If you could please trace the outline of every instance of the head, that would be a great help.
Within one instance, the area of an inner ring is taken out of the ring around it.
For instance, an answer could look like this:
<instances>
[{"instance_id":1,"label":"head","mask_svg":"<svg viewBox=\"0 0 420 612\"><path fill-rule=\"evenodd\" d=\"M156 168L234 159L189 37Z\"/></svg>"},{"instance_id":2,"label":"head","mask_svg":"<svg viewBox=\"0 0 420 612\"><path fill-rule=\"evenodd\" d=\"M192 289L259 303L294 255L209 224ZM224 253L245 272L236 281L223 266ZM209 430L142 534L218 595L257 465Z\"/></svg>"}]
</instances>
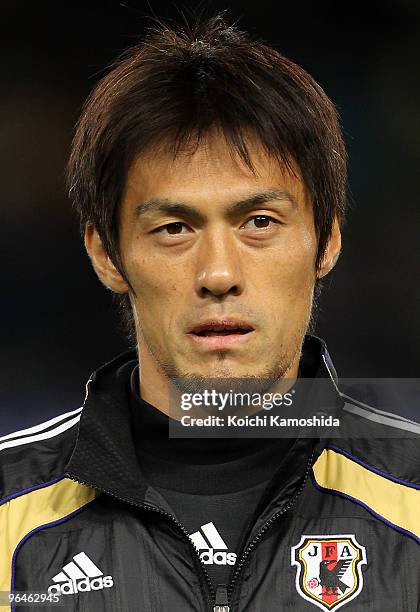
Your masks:
<instances>
[{"instance_id":1,"label":"head","mask_svg":"<svg viewBox=\"0 0 420 612\"><path fill-rule=\"evenodd\" d=\"M346 157L337 114L332 102L309 74L275 50L231 26L220 16L176 31L162 23L144 42L129 50L95 88L87 102L77 128L69 165L70 195L79 214L86 247L101 282L119 296L139 350L141 371L157 380L167 377L286 377L296 373L303 339L313 319L314 300L322 279L335 265L341 248L340 231L344 218L346 183ZM236 334L216 335L211 322L236 326Z\"/></svg>"}]
</instances>

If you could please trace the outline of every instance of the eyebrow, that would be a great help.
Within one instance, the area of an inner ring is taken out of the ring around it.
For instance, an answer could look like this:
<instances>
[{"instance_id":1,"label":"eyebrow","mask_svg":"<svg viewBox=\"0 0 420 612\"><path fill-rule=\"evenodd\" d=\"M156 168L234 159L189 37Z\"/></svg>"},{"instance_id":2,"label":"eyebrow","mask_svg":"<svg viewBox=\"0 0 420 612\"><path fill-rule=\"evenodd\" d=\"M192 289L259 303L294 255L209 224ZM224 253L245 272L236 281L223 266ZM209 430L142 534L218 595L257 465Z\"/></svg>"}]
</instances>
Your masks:
<instances>
[{"instance_id":1,"label":"eyebrow","mask_svg":"<svg viewBox=\"0 0 420 612\"><path fill-rule=\"evenodd\" d=\"M138 219L149 214L156 213L163 213L187 217L197 223L202 223L206 217L194 207L182 202L173 201L167 198L162 199L156 198L137 204L134 211L135 218ZM241 200L232 203L225 208L225 216L231 219L237 216L264 204L273 201L287 202L295 207L297 206L296 200L292 194L285 190L272 189L252 194Z\"/></svg>"}]
</instances>

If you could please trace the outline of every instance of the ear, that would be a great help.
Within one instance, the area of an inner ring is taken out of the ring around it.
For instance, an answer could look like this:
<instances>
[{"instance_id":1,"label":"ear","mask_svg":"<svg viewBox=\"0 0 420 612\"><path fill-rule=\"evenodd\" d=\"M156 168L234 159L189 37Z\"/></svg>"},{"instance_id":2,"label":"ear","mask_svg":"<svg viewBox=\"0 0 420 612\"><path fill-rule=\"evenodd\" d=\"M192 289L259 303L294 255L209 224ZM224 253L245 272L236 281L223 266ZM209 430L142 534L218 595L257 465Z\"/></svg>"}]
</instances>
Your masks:
<instances>
[{"instance_id":1,"label":"ear","mask_svg":"<svg viewBox=\"0 0 420 612\"><path fill-rule=\"evenodd\" d=\"M107 254L105 250L100 237L93 225L87 224L85 228L84 239L84 243L94 269L101 282L108 288L117 293L124 293L128 291L128 285Z\"/></svg>"},{"instance_id":2,"label":"ear","mask_svg":"<svg viewBox=\"0 0 420 612\"><path fill-rule=\"evenodd\" d=\"M317 273L317 278L321 278L327 274L332 270L336 263L339 257L341 249L341 233L339 225L337 218L335 218L333 226L329 240L318 272Z\"/></svg>"}]
</instances>

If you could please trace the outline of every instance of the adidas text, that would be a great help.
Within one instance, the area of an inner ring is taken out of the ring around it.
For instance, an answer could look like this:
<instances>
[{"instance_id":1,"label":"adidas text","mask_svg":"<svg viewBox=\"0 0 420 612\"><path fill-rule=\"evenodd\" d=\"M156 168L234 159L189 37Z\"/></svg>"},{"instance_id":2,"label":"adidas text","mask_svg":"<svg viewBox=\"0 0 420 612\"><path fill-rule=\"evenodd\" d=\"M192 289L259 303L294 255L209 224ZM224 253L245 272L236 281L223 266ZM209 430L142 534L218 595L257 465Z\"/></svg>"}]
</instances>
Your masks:
<instances>
[{"instance_id":1,"label":"adidas text","mask_svg":"<svg viewBox=\"0 0 420 612\"><path fill-rule=\"evenodd\" d=\"M100 576L90 579L88 577L76 580L72 580L59 584L51 585L48 589L48 593L74 594L81 592L100 590L104 588L108 588L114 585L112 576Z\"/></svg>"}]
</instances>

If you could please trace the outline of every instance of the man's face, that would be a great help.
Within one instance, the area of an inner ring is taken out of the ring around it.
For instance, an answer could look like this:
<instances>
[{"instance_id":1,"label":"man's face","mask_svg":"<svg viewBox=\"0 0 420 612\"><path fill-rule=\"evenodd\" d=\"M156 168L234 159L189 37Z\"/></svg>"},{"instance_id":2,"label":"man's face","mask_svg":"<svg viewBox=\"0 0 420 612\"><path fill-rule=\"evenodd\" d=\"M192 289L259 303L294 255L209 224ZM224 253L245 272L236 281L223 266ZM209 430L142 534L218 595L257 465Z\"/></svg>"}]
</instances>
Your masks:
<instances>
[{"instance_id":1,"label":"man's face","mask_svg":"<svg viewBox=\"0 0 420 612\"><path fill-rule=\"evenodd\" d=\"M302 340L309 322L313 294L317 245L311 203L301 178L294 178L273 159L267 157L259 144L248 144L257 175L253 175L245 165L231 157L223 138L212 136L192 154L181 154L174 160L163 153L140 157L130 168L120 212L120 245L123 264L135 293L131 298L136 320L141 368L158 376L211 378L280 377L296 374Z\"/></svg>"}]
</instances>

